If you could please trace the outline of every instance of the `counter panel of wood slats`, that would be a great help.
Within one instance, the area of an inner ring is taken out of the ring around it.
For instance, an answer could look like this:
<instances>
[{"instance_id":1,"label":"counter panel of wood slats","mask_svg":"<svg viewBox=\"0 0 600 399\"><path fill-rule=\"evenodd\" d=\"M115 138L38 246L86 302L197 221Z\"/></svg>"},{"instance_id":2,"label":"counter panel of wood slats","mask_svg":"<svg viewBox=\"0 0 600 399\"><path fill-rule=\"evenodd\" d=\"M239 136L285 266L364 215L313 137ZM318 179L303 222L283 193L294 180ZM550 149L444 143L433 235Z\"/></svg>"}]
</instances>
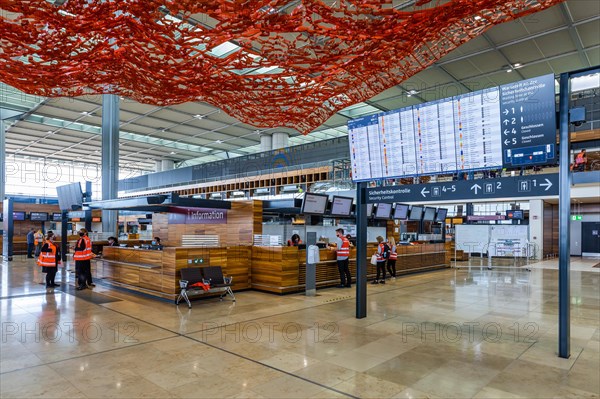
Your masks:
<instances>
[{"instance_id":1,"label":"counter panel of wood slats","mask_svg":"<svg viewBox=\"0 0 600 399\"><path fill-rule=\"evenodd\" d=\"M221 266L224 275L233 277L233 291L250 288L250 269L251 247L247 246L223 247L216 248L194 247L167 247L162 251L116 247L104 247L103 252L103 258L96 261L98 277L105 279L109 282L152 295L173 299L179 292L180 269L190 267ZM197 259L200 263L192 263Z\"/></svg>"},{"instance_id":2,"label":"counter panel of wood slats","mask_svg":"<svg viewBox=\"0 0 600 399\"><path fill-rule=\"evenodd\" d=\"M253 247L252 254L252 288L259 290L277 293L299 292L305 289L306 269L306 250L299 250L295 247ZM396 264L397 274L409 273L440 268L448 267L446 251L443 244L422 244L411 246L397 246L398 258ZM316 266L316 283L317 287L331 286L340 284L340 278L336 260L336 253L328 249L320 249L320 261ZM367 278L374 278L376 274L376 266L370 264L371 255L377 252L377 244L368 244L367 251ZM356 277L356 249L351 247L349 267L354 284Z\"/></svg>"}]
</instances>

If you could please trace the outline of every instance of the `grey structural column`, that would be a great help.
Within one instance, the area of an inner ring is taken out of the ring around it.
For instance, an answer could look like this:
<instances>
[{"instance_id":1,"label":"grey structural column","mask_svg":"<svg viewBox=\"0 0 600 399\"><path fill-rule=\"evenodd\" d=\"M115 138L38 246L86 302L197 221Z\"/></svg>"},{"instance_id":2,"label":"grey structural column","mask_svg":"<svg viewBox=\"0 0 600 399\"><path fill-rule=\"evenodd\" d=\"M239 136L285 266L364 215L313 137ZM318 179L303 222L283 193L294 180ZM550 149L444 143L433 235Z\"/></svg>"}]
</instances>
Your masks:
<instances>
[{"instance_id":1,"label":"grey structural column","mask_svg":"<svg viewBox=\"0 0 600 399\"><path fill-rule=\"evenodd\" d=\"M106 94L102 100L102 200L114 199L117 198L118 192L119 164L119 96ZM110 211L102 210L102 229L104 233L117 234L117 211Z\"/></svg>"},{"instance_id":2,"label":"grey structural column","mask_svg":"<svg viewBox=\"0 0 600 399\"><path fill-rule=\"evenodd\" d=\"M286 132L276 132L272 133L272 150L274 150L288 147L289 143L289 134Z\"/></svg>"},{"instance_id":3,"label":"grey structural column","mask_svg":"<svg viewBox=\"0 0 600 399\"><path fill-rule=\"evenodd\" d=\"M5 197L6 187L6 150L5 146L6 142L6 137L5 126L0 110L0 201L3 201Z\"/></svg>"},{"instance_id":4,"label":"grey structural column","mask_svg":"<svg viewBox=\"0 0 600 399\"><path fill-rule=\"evenodd\" d=\"M365 318L367 315L367 256L366 252L367 236L367 219L366 210L365 193L367 186L367 182L358 182L356 192L356 221L357 225L356 254L356 318Z\"/></svg>"},{"instance_id":5,"label":"grey structural column","mask_svg":"<svg viewBox=\"0 0 600 399\"><path fill-rule=\"evenodd\" d=\"M569 73L562 73L560 77L559 110L559 170L560 174L559 189L559 289L559 357L570 358L570 230L570 190L572 175L569 169L570 158L569 131L569 113L570 77Z\"/></svg>"}]
</instances>

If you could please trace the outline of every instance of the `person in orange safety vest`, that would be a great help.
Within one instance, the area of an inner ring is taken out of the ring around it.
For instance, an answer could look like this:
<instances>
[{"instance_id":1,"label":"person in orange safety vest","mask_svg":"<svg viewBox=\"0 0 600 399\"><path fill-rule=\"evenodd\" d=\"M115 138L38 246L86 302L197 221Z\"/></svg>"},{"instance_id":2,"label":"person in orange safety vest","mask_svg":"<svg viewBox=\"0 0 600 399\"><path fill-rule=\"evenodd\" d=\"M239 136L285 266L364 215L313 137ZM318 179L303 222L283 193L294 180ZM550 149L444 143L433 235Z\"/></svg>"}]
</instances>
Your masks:
<instances>
[{"instance_id":1,"label":"person in orange safety vest","mask_svg":"<svg viewBox=\"0 0 600 399\"><path fill-rule=\"evenodd\" d=\"M37 261L38 265L42 267L42 271L46 274L46 288L53 288L61 285L55 283L55 278L60 260L60 255L58 247L54 242L54 235L49 233L40 251L40 255Z\"/></svg>"},{"instance_id":2,"label":"person in orange safety vest","mask_svg":"<svg viewBox=\"0 0 600 399\"><path fill-rule=\"evenodd\" d=\"M77 278L77 285L76 289L79 290L95 286L92 281L91 268L91 259L95 256L92 252L92 243L88 236L86 228L79 229L79 238L74 249L74 256Z\"/></svg>"},{"instance_id":3,"label":"person in orange safety vest","mask_svg":"<svg viewBox=\"0 0 600 399\"><path fill-rule=\"evenodd\" d=\"M342 288L351 288L351 283L352 279L349 267L350 243L348 239L344 234L344 230L341 228L336 229L337 245L336 257L341 284L337 287Z\"/></svg>"}]
</instances>

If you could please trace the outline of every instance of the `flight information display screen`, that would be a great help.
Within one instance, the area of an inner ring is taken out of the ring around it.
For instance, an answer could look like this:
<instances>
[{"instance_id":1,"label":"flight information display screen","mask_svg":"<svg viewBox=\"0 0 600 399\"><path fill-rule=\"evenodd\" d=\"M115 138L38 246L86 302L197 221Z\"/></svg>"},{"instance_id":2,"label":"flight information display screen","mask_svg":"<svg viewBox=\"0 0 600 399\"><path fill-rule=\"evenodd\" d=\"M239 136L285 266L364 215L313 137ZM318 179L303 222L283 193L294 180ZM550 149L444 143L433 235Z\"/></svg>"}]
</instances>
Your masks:
<instances>
[{"instance_id":1,"label":"flight information display screen","mask_svg":"<svg viewBox=\"0 0 600 399\"><path fill-rule=\"evenodd\" d=\"M548 75L460 95L348 121L348 129L353 181L358 181L432 174L441 174L465 171L529 165L556 163L554 76Z\"/></svg>"}]
</instances>

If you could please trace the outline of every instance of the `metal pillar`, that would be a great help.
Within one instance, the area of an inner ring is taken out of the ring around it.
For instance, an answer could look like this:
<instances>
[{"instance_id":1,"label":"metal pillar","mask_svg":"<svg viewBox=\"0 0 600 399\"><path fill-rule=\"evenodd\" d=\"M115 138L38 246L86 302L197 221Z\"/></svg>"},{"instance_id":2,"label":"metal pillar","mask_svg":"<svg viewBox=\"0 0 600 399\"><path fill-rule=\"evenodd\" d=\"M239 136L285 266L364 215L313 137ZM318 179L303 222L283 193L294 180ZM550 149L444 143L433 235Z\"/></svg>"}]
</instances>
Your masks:
<instances>
[{"instance_id":1,"label":"metal pillar","mask_svg":"<svg viewBox=\"0 0 600 399\"><path fill-rule=\"evenodd\" d=\"M6 156L5 141L6 135L4 122L0 114L0 201L3 201L5 197L6 181Z\"/></svg>"},{"instance_id":2,"label":"metal pillar","mask_svg":"<svg viewBox=\"0 0 600 399\"><path fill-rule=\"evenodd\" d=\"M92 198L92 184L90 181L86 181L85 184L85 192L83 198L83 202L91 202ZM92 229L92 210L89 209L85 211L85 229L89 232L91 233Z\"/></svg>"},{"instance_id":3,"label":"metal pillar","mask_svg":"<svg viewBox=\"0 0 600 399\"><path fill-rule=\"evenodd\" d=\"M2 253L4 261L13 261L13 237L14 233L13 210L13 198L8 198L3 200L3 244Z\"/></svg>"},{"instance_id":4,"label":"metal pillar","mask_svg":"<svg viewBox=\"0 0 600 399\"><path fill-rule=\"evenodd\" d=\"M569 246L570 242L570 188L572 176L569 170L570 155L569 140L569 101L570 87L569 83L570 77L569 73L562 73L560 77L559 110L560 119L559 132L559 173L560 177L559 198L559 357L570 358L570 250Z\"/></svg>"},{"instance_id":5,"label":"metal pillar","mask_svg":"<svg viewBox=\"0 0 600 399\"><path fill-rule=\"evenodd\" d=\"M357 272L356 279L356 318L365 318L367 315L367 264L366 260L367 256L366 250L367 238L367 223L365 195L367 186L367 182L358 182L357 187L356 198L357 202L356 211L357 235L356 246L356 268Z\"/></svg>"},{"instance_id":6,"label":"metal pillar","mask_svg":"<svg viewBox=\"0 0 600 399\"><path fill-rule=\"evenodd\" d=\"M103 95L102 128L102 199L105 200L117 198L119 173L119 96L115 95ZM116 234L117 228L117 211L110 211L102 210L102 230L106 233L108 232Z\"/></svg>"}]
</instances>

